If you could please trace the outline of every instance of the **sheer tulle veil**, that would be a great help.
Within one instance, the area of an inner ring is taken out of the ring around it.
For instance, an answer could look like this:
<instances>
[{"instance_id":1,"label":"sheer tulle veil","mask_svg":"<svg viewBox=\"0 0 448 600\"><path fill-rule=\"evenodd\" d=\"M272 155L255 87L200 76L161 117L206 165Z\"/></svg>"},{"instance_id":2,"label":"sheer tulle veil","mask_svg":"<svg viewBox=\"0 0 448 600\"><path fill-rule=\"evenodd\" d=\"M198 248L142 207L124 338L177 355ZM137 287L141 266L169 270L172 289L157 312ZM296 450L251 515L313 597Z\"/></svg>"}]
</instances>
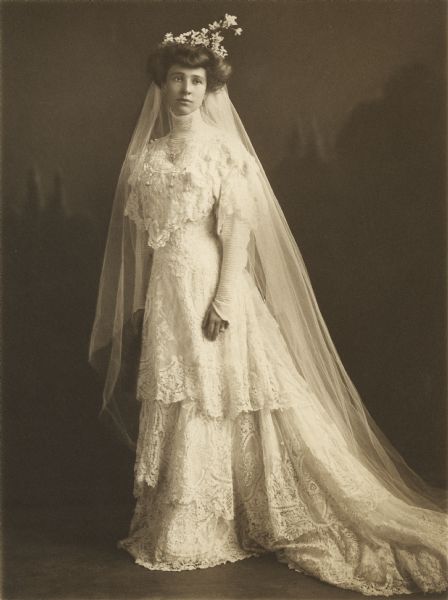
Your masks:
<instances>
[{"instance_id":1,"label":"sheer tulle veil","mask_svg":"<svg viewBox=\"0 0 448 600\"><path fill-rule=\"evenodd\" d=\"M364 406L341 361L319 309L305 264L282 211L249 138L225 87L206 95L201 111L206 121L234 135L252 155L256 164L253 184L256 189L258 216L249 241L247 268L253 278L263 300L276 320L298 371L307 382L313 393L313 399L325 411L341 441L364 468L368 469L393 494L409 504L441 511L446 503L443 492L428 485L412 470L381 432ZM134 397L138 362L139 327L136 315L145 305L145 294L151 272L152 250L147 244L144 232L138 230L133 222L124 215L124 209L135 171L148 140L166 135L170 130L169 116L163 104L160 90L153 82L149 88L121 170L114 199L99 289L98 299L90 346L90 362L106 378L100 417L113 425L113 429L129 447L135 448L140 405Z\"/></svg>"}]
</instances>

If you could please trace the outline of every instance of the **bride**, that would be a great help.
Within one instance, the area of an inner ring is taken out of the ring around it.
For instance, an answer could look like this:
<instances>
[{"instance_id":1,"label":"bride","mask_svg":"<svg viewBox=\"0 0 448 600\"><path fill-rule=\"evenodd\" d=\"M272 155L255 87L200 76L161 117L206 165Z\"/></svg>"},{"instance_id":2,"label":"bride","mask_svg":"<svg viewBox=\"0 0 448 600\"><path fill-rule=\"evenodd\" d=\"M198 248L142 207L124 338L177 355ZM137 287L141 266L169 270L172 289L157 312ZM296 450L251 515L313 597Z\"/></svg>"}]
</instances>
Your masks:
<instances>
[{"instance_id":1,"label":"bride","mask_svg":"<svg viewBox=\"0 0 448 600\"><path fill-rule=\"evenodd\" d=\"M447 589L447 524L442 493L428 486L411 470L373 422L341 362L319 310L302 257L260 163L226 90L231 70L223 44L223 32L241 33L234 16L227 15L207 27L175 36L169 32L151 56L152 82L122 168L113 206L90 349L90 362L106 372L102 412L136 453L134 488L136 503L128 537L118 542L141 566L159 571L204 568L272 551L292 569L367 595L389 595L419 591L438 592Z\"/></svg>"}]
</instances>

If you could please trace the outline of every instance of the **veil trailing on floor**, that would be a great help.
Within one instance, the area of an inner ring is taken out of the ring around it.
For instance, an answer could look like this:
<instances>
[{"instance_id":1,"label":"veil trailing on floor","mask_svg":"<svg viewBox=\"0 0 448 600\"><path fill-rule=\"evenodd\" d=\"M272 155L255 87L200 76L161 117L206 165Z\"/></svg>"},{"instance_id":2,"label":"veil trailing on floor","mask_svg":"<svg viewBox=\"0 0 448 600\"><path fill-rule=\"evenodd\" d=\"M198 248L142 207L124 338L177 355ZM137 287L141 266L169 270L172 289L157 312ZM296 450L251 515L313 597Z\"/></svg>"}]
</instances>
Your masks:
<instances>
[{"instance_id":1,"label":"veil trailing on floor","mask_svg":"<svg viewBox=\"0 0 448 600\"><path fill-rule=\"evenodd\" d=\"M405 502L425 508L441 510L445 502L443 492L428 485L410 468L381 432L364 406L358 393L344 368L319 309L303 259L257 155L225 87L206 95L201 111L205 121L235 136L254 158L255 174L252 183L258 209L258 218L253 228L248 248L248 269L265 303L278 324L298 372L304 378L350 453L390 491ZM89 352L90 363L106 377L100 417L114 426L114 430L129 447L135 448L138 431L138 417L140 405L135 396L139 351L139 315L144 308L152 261L152 249L147 245L146 232L137 228L134 222L123 215L126 201L146 145L152 139L166 135L170 129L169 114L163 104L160 90L153 82L149 88L120 173L113 205L99 289L98 299Z\"/></svg>"}]
</instances>

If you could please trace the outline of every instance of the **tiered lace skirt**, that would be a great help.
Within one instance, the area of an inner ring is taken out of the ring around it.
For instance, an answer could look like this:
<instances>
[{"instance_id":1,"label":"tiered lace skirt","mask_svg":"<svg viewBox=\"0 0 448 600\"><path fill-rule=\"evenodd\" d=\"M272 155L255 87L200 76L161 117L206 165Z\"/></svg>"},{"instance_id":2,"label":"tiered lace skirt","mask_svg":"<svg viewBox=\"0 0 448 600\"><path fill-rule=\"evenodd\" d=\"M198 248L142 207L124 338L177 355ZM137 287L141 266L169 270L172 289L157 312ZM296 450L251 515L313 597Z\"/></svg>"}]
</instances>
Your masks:
<instances>
[{"instance_id":1,"label":"tiered lace skirt","mask_svg":"<svg viewBox=\"0 0 448 600\"><path fill-rule=\"evenodd\" d=\"M333 584L368 594L388 595L418 591L443 591L447 584L447 521L440 513L411 507L388 493L352 456L303 378L297 372L276 322L267 309L249 274L245 270L236 281L230 326L213 342L203 336L202 319L214 296L219 278L220 248L211 216L173 232L168 243L155 251L147 298L138 386L141 408L134 481L135 508L128 537L117 544L131 553L137 563L153 570L179 570L204 568L272 551L291 568Z\"/></svg>"}]
</instances>

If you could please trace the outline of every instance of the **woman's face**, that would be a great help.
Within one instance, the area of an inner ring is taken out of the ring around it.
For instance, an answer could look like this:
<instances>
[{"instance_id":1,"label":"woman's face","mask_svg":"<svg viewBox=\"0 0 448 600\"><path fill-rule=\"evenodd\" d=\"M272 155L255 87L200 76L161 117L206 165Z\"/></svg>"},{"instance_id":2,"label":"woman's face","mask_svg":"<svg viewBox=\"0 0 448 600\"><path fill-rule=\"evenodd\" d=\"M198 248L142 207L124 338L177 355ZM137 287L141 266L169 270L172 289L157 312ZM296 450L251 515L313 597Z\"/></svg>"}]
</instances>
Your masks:
<instances>
[{"instance_id":1,"label":"woman's face","mask_svg":"<svg viewBox=\"0 0 448 600\"><path fill-rule=\"evenodd\" d=\"M190 68L175 64L170 67L167 73L166 81L162 85L162 89L166 101L174 114L179 115L187 115L194 111L200 107L206 94L207 82L206 70L202 67L196 68Z\"/></svg>"}]
</instances>

